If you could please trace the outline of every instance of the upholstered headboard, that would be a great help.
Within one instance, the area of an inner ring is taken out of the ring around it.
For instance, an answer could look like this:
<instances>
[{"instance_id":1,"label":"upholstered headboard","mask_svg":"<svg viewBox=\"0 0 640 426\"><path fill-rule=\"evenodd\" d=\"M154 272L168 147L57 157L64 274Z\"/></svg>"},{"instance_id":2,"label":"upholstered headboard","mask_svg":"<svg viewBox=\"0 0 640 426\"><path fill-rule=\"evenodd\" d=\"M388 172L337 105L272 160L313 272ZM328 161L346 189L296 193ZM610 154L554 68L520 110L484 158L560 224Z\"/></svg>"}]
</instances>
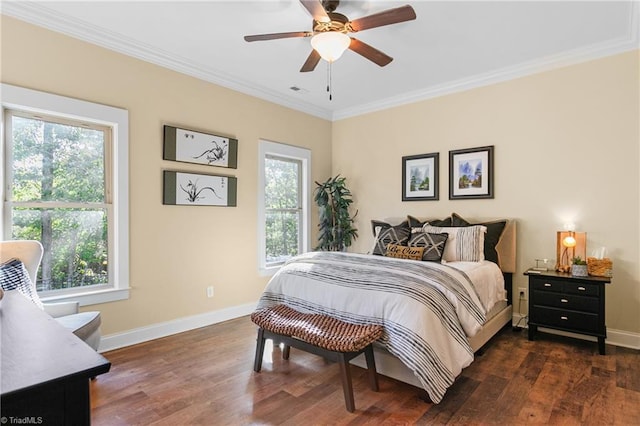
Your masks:
<instances>
[{"instance_id":1,"label":"upholstered headboard","mask_svg":"<svg viewBox=\"0 0 640 426\"><path fill-rule=\"evenodd\" d=\"M449 220L449 225L440 225L443 226L451 226L452 221L457 220L463 224L478 224L489 225L499 223L506 221L505 226L495 247L497 255L497 263L503 273L505 280L505 289L507 292L507 298L510 304L512 301L512 291L513 275L516 271L516 221L513 219L507 219L503 218L486 221L482 221L466 220L455 213L452 213L451 218L447 218L437 222L443 222L447 219ZM386 223L393 224L408 223L408 220L403 218L388 218L383 221L372 221L372 230L377 223ZM415 219L421 222L426 222L430 220Z\"/></svg>"},{"instance_id":2,"label":"upholstered headboard","mask_svg":"<svg viewBox=\"0 0 640 426\"><path fill-rule=\"evenodd\" d=\"M512 219L508 219L496 248L498 255L498 263L502 271L506 273L516 273L516 221Z\"/></svg>"},{"instance_id":3,"label":"upholstered headboard","mask_svg":"<svg viewBox=\"0 0 640 426\"><path fill-rule=\"evenodd\" d=\"M499 218L486 221L478 221L470 219L467 222L477 224L488 224L496 222L507 221L498 242L495 247L498 257L498 264L503 273L516 273L516 221L512 219ZM372 221L372 231L373 229L373 222L394 224L407 223L407 218L390 217L379 221ZM418 219L426 223L429 219ZM439 226L451 226L451 220L448 224ZM454 213L451 216L456 216L460 219L462 218ZM437 221L442 223L445 219Z\"/></svg>"}]
</instances>

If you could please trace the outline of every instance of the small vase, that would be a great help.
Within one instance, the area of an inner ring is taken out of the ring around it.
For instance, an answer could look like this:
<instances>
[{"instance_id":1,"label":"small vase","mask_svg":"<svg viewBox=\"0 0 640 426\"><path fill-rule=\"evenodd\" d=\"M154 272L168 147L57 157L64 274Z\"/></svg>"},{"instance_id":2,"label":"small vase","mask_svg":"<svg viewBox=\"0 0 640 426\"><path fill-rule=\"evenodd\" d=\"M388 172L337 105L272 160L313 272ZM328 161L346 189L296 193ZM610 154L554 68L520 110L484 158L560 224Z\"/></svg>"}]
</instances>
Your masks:
<instances>
[{"instance_id":1,"label":"small vase","mask_svg":"<svg viewBox=\"0 0 640 426\"><path fill-rule=\"evenodd\" d=\"M588 276L588 274L587 265L581 265L573 264L571 267L571 273L573 276L584 277Z\"/></svg>"}]
</instances>

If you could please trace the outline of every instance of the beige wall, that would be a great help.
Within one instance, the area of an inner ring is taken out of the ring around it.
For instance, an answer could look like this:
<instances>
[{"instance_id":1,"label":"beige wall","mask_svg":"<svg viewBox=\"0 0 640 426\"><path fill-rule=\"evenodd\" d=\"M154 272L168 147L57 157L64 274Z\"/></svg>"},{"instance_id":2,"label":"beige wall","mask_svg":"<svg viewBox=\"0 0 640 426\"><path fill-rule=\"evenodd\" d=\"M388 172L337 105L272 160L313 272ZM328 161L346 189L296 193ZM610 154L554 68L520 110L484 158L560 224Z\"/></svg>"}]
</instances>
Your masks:
<instances>
[{"instance_id":1,"label":"beige wall","mask_svg":"<svg viewBox=\"0 0 640 426\"><path fill-rule=\"evenodd\" d=\"M356 243L355 250L367 251L372 242L369 221L373 219L396 218L410 214L420 217L444 217L454 212L469 218L511 217L518 220L518 272L514 277L514 288L525 287L527 282L521 272L534 265L534 258L549 257L555 259L555 233L568 221L575 222L577 230L587 232L587 250L606 246L614 262L614 281L607 289L607 324L608 328L640 333L640 262L639 93L639 52L635 51L490 86L335 122L333 126L333 172L346 176L359 210L357 222L361 237ZM495 198L488 200L448 200L448 150L495 145ZM440 152L440 201L401 202L401 156Z\"/></svg>"},{"instance_id":2,"label":"beige wall","mask_svg":"<svg viewBox=\"0 0 640 426\"><path fill-rule=\"evenodd\" d=\"M138 60L2 16L2 82L127 109L130 119L130 261L131 296L129 300L92 306L103 313L103 334L109 334L206 312L256 302L268 279L257 274L257 144L259 138L306 147L312 149L312 179L323 180L330 174L331 148L331 123ZM235 137L239 140L238 170L176 163L162 160L162 124L173 124ZM183 170L236 175L238 179L238 206L234 208L162 206L162 173L164 169ZM206 299L206 288L215 285L215 298Z\"/></svg>"}]
</instances>

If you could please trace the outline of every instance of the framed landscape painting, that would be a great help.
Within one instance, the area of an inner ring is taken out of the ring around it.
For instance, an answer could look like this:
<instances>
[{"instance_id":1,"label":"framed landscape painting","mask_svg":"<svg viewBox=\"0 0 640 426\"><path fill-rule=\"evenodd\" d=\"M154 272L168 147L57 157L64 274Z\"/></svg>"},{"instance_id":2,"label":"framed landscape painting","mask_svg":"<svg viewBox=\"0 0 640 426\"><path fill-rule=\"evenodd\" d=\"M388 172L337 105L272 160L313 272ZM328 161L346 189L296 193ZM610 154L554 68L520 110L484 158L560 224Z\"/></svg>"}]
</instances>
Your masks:
<instances>
[{"instance_id":1,"label":"framed landscape painting","mask_svg":"<svg viewBox=\"0 0 640 426\"><path fill-rule=\"evenodd\" d=\"M164 185L163 204L170 205L211 206L236 206L237 192L237 178L233 177L170 171L164 171Z\"/></svg>"},{"instance_id":2,"label":"framed landscape painting","mask_svg":"<svg viewBox=\"0 0 640 426\"><path fill-rule=\"evenodd\" d=\"M438 193L439 153L424 154L402 157L402 201L438 200L439 195Z\"/></svg>"},{"instance_id":3,"label":"framed landscape painting","mask_svg":"<svg viewBox=\"0 0 640 426\"><path fill-rule=\"evenodd\" d=\"M449 151L449 199L467 199L494 198L493 189L493 160L494 146L486 146L482 147Z\"/></svg>"},{"instance_id":4,"label":"framed landscape painting","mask_svg":"<svg viewBox=\"0 0 640 426\"><path fill-rule=\"evenodd\" d=\"M167 160L231 168L237 168L237 160L238 142L236 139L185 129L164 125L164 135L163 158Z\"/></svg>"}]
</instances>

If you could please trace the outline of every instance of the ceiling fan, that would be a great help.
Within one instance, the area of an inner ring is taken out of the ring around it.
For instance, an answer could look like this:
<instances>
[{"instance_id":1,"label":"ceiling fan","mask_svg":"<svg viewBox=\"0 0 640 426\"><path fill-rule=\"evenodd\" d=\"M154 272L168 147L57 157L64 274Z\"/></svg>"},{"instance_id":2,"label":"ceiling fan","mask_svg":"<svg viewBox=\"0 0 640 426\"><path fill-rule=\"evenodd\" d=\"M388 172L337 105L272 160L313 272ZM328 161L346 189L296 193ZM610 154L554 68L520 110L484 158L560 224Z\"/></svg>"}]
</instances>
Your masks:
<instances>
[{"instance_id":1,"label":"ceiling fan","mask_svg":"<svg viewBox=\"0 0 640 426\"><path fill-rule=\"evenodd\" d=\"M299 0L313 18L312 31L305 31L250 35L243 37L247 42L271 40L286 38L312 37L311 44L313 49L300 70L302 72L309 72L315 69L321 58L331 62L336 61L347 48L359 54L382 67L390 63L394 59L374 47L346 34L416 19L415 11L410 5L394 8L350 21L346 16L335 11L340 2L336 0Z\"/></svg>"}]
</instances>

